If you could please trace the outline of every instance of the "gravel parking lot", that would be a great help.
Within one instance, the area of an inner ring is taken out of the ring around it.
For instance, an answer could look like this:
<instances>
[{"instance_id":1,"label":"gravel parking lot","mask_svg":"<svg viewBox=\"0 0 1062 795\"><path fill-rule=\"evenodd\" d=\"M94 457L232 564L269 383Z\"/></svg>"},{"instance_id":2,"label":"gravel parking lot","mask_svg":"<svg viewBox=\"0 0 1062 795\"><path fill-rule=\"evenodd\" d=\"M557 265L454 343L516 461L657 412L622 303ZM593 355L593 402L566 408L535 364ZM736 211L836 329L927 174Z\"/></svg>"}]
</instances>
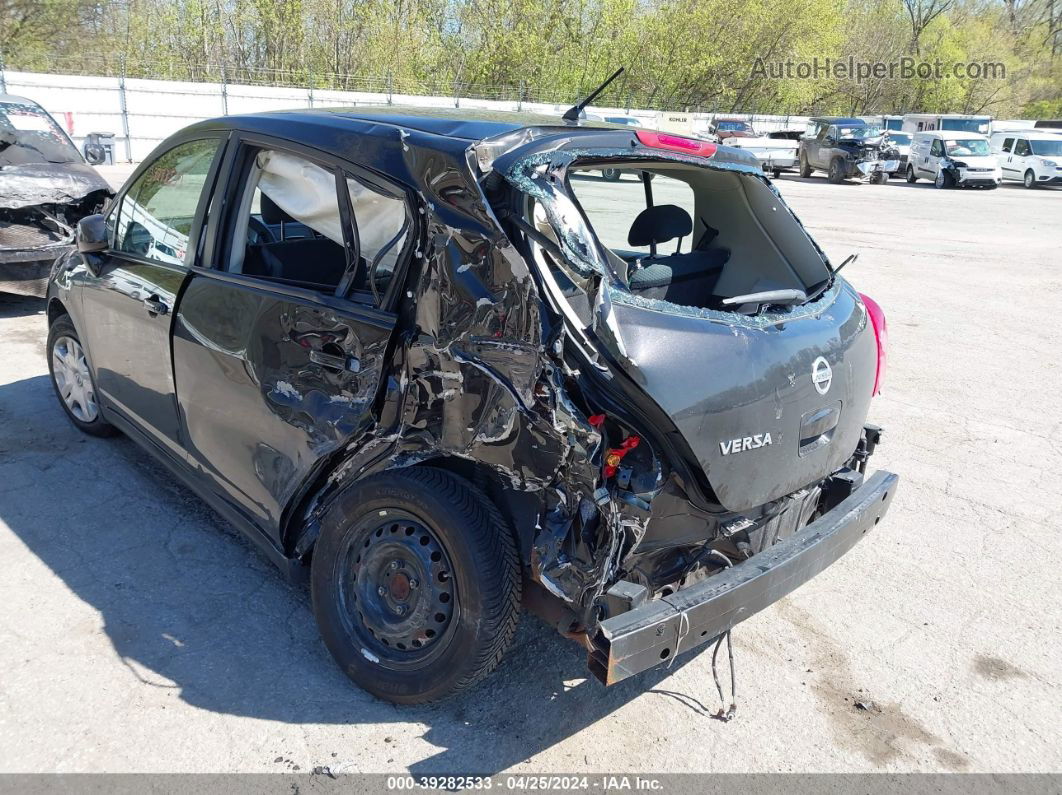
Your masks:
<instances>
[{"instance_id":1,"label":"gravel parking lot","mask_svg":"<svg viewBox=\"0 0 1062 795\"><path fill-rule=\"evenodd\" d=\"M785 176L776 184L835 262L860 252L845 276L884 307L891 328L886 393L874 401L871 418L887 430L873 464L901 474L901 488L889 516L837 566L734 631L739 708L730 724L711 719L719 707L708 652L606 688L587 678L581 650L529 617L499 671L478 688L436 708L395 708L350 686L318 639L306 591L290 586L231 529L128 440L84 437L64 418L47 380L43 302L0 295L0 671L0 771L308 771L324 765L350 772L827 771L1059 771L1062 767L1057 721L1062 711L1062 520L1062 371L1058 360L1062 344L1062 190L937 191L927 184L839 185ZM605 182L586 181L587 203L604 196ZM107 176L118 181L129 169L113 167Z\"/></svg>"}]
</instances>

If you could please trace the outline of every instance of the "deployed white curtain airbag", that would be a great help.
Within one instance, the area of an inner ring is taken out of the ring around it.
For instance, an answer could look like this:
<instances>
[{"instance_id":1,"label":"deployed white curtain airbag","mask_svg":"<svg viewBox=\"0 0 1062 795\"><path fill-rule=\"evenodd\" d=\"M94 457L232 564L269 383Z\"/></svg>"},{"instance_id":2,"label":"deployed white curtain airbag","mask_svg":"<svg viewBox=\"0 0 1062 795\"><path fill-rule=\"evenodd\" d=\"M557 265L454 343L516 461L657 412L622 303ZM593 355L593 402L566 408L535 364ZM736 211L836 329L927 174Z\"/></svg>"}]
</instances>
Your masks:
<instances>
[{"instance_id":1,"label":"deployed white curtain airbag","mask_svg":"<svg viewBox=\"0 0 1062 795\"><path fill-rule=\"evenodd\" d=\"M300 157L282 152L265 150L258 153L256 163L261 172L258 185L260 190L280 208L290 216L337 244L345 245L337 197L335 177L331 172Z\"/></svg>"}]
</instances>

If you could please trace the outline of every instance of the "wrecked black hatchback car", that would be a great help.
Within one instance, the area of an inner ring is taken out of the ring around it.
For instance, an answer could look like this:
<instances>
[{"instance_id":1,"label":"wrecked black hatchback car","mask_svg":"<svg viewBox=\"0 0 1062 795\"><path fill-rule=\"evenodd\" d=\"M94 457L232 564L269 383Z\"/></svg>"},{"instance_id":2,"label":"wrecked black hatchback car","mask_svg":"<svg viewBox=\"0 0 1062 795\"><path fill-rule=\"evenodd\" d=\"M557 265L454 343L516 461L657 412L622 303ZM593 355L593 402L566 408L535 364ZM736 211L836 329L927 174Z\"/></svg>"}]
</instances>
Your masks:
<instances>
[{"instance_id":1,"label":"wrecked black hatchback car","mask_svg":"<svg viewBox=\"0 0 1062 795\"><path fill-rule=\"evenodd\" d=\"M328 649L353 681L382 698L406 703L436 700L477 681L500 662L524 606L587 646L590 671L610 684L717 639L839 558L884 516L896 490L896 475L865 472L881 431L864 423L883 374L885 326L880 310L837 275L748 153L665 133L505 114L357 109L240 115L194 125L162 144L128 181L105 216L90 216L79 224L77 251L58 261L48 291L48 361L60 402L76 426L96 435L125 431L239 528L292 578L309 577L315 616ZM602 168L618 168L620 180L600 180Z\"/></svg>"},{"instance_id":2,"label":"wrecked black hatchback car","mask_svg":"<svg viewBox=\"0 0 1062 795\"><path fill-rule=\"evenodd\" d=\"M76 224L83 217L99 212L112 193L107 183L82 157L65 133L48 113L29 99L0 94L0 291L39 297L44 296L53 260L72 249Z\"/></svg>"}]
</instances>

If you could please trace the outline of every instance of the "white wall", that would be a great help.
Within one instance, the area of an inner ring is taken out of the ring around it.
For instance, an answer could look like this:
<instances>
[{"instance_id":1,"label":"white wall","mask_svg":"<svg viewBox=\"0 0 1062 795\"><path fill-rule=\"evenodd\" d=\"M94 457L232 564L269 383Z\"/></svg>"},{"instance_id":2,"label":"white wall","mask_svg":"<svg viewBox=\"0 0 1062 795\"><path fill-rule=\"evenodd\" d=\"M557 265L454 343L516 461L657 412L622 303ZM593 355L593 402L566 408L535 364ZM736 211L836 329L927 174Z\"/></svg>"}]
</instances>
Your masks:
<instances>
[{"instance_id":1,"label":"white wall","mask_svg":"<svg viewBox=\"0 0 1062 795\"><path fill-rule=\"evenodd\" d=\"M107 132L115 134L115 161L142 161L161 140L193 122L224 115L298 108L388 104L387 94L253 85L126 79L123 92L120 78L59 75L4 71L7 93L24 96L40 104L62 124L80 148L88 132ZM393 105L522 111L560 116L568 106L451 97L394 95L390 98ZM749 119L757 130L802 129L808 117L726 114L728 118ZM600 115L633 115L655 128L662 113L643 109L603 108L592 106L589 110ZM690 133L701 133L713 114L688 114Z\"/></svg>"}]
</instances>

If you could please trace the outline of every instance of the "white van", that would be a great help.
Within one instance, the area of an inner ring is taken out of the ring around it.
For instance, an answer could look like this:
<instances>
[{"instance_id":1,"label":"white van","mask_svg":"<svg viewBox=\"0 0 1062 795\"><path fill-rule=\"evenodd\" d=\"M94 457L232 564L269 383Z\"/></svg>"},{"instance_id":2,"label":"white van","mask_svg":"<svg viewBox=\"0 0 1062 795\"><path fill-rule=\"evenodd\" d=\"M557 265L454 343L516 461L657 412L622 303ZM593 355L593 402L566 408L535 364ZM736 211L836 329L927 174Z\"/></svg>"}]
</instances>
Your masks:
<instances>
[{"instance_id":1,"label":"white van","mask_svg":"<svg viewBox=\"0 0 1062 795\"><path fill-rule=\"evenodd\" d=\"M983 135L971 132L937 131L914 133L906 171L907 182L914 183L920 178L932 180L936 188L947 188L959 186L981 187L993 189L999 185L1002 179L1000 166L991 151L988 139Z\"/></svg>"},{"instance_id":2,"label":"white van","mask_svg":"<svg viewBox=\"0 0 1062 795\"><path fill-rule=\"evenodd\" d=\"M1030 130L1000 132L993 134L990 141L991 149L1000 166L1003 180L1022 182L1026 188L1035 188L1041 185L1062 185L1062 135L1050 131Z\"/></svg>"}]
</instances>

